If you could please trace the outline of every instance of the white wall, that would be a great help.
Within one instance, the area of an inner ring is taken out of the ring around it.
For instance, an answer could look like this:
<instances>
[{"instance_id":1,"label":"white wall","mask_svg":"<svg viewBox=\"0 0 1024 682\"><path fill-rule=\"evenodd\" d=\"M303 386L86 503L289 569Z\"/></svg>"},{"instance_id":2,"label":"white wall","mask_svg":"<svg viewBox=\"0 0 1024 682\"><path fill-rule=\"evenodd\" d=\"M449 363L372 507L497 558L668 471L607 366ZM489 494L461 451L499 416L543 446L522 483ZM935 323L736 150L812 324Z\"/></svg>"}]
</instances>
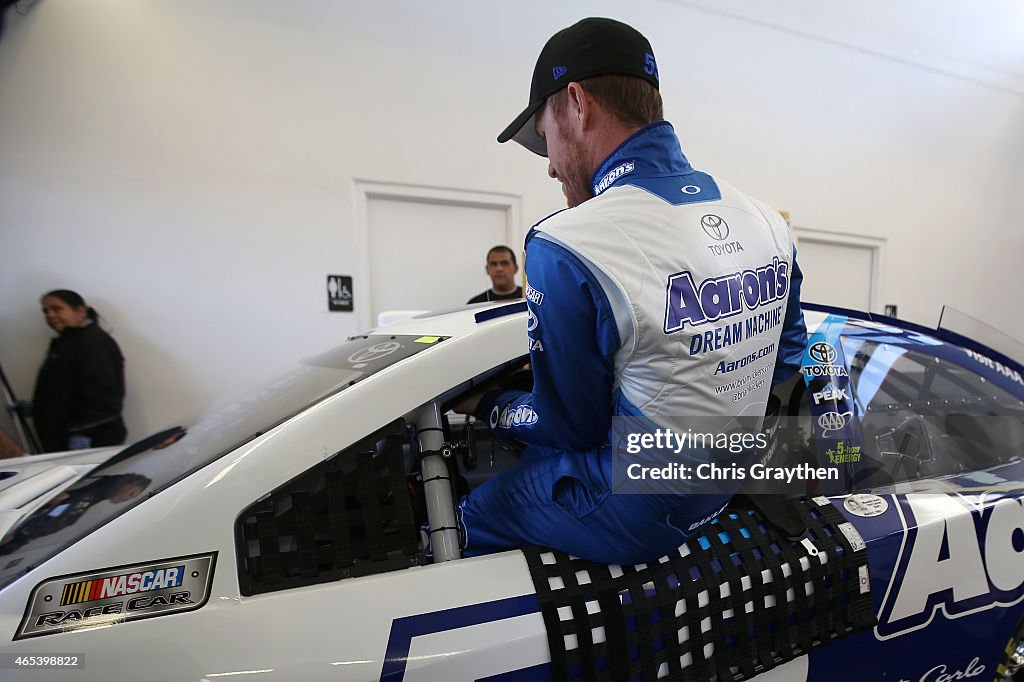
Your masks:
<instances>
[{"instance_id":1,"label":"white wall","mask_svg":"<svg viewBox=\"0 0 1024 682\"><path fill-rule=\"evenodd\" d=\"M325 312L324 275L355 273L352 178L518 194L526 224L562 207L561 194L542 159L493 139L526 102L530 74L540 46L555 31L586 15L614 16L634 24L650 38L658 56L667 110L695 167L716 173L777 207L788 209L798 226L888 238L881 299L899 304L902 317L934 325L941 303L951 303L1024 338L1018 295L1024 232L1015 201L1024 187L1024 95L1019 91L820 38L821 25L804 34L685 3L539 2L331 2L327 0L173 0L43 0L22 18L10 11L0 55L0 361L19 394L29 396L49 335L38 309L38 295L51 288L76 288L105 315L128 360L129 395L126 416L134 437L186 419L215 398L358 331L354 315ZM774 4L798 10L803 3L791 0ZM739 12L752 3L736 0L728 5Z\"/></svg>"}]
</instances>

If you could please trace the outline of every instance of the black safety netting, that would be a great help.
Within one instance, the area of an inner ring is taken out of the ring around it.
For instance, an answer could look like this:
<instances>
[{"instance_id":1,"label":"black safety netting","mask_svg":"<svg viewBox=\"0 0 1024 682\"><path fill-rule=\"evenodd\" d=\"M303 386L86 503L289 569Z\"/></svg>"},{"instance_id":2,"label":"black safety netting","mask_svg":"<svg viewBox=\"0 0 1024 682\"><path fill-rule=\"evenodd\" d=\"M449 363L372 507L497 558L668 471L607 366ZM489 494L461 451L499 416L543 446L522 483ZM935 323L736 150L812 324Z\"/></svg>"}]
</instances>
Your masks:
<instances>
[{"instance_id":1,"label":"black safety netting","mask_svg":"<svg viewBox=\"0 0 1024 682\"><path fill-rule=\"evenodd\" d=\"M426 562L420 549L419 526L415 519L406 474L410 440L400 419L267 495L243 512L236 523L236 541L241 592L249 595L395 570Z\"/></svg>"},{"instance_id":2,"label":"black safety netting","mask_svg":"<svg viewBox=\"0 0 1024 682\"><path fill-rule=\"evenodd\" d=\"M633 566L602 565L542 548L525 549L547 630L554 679L568 681L745 680L829 642L875 625L867 569L867 551L858 533L825 498L792 501L808 530L803 543L784 538L757 508L738 499L677 551L655 562Z\"/></svg>"}]
</instances>

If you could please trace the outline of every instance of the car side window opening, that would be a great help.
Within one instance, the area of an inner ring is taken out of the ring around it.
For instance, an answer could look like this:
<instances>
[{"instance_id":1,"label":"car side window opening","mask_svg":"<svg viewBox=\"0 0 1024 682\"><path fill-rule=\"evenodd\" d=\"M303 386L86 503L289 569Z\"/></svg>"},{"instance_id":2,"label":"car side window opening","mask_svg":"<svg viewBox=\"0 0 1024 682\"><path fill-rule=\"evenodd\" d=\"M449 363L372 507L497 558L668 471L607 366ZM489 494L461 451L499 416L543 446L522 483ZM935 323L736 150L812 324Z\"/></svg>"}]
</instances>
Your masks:
<instances>
[{"instance_id":1,"label":"car side window opening","mask_svg":"<svg viewBox=\"0 0 1024 682\"><path fill-rule=\"evenodd\" d=\"M266 495L241 513L234 525L240 589L245 596L390 571L425 563L420 547L419 522L406 476L415 454L415 441L405 420L399 419L343 450Z\"/></svg>"},{"instance_id":2,"label":"car side window opening","mask_svg":"<svg viewBox=\"0 0 1024 682\"><path fill-rule=\"evenodd\" d=\"M863 460L856 463L853 489L860 490L901 482L980 470L1019 458L1024 454L1024 405L1019 398L967 367L939 354L928 351L930 347L896 344L854 336L843 336L842 344L850 375L850 383L863 446Z\"/></svg>"},{"instance_id":3,"label":"car side window opening","mask_svg":"<svg viewBox=\"0 0 1024 682\"><path fill-rule=\"evenodd\" d=\"M419 442L414 411L330 457L260 498L241 513L235 524L237 566L241 593L247 596L392 571L428 563L420 530L427 520ZM452 485L450 500L454 510L460 496L516 463L521 448L515 443L492 441L487 424L451 414L441 416L447 464ZM529 388L530 378L525 357L500 365L430 400L444 409L458 402L462 396L487 384L509 388Z\"/></svg>"}]
</instances>

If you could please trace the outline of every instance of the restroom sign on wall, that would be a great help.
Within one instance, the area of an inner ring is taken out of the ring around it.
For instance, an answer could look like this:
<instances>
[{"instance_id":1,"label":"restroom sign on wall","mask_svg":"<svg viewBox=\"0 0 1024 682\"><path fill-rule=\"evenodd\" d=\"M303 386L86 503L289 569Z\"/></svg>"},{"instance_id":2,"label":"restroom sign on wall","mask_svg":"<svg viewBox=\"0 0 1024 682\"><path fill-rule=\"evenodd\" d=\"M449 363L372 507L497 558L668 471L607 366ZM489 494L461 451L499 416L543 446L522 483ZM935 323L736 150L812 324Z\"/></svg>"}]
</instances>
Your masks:
<instances>
[{"instance_id":1,"label":"restroom sign on wall","mask_svg":"<svg viewBox=\"0 0 1024 682\"><path fill-rule=\"evenodd\" d=\"M328 307L329 311L345 311L349 312L353 311L352 280L352 276L334 275L327 275L327 287Z\"/></svg>"}]
</instances>

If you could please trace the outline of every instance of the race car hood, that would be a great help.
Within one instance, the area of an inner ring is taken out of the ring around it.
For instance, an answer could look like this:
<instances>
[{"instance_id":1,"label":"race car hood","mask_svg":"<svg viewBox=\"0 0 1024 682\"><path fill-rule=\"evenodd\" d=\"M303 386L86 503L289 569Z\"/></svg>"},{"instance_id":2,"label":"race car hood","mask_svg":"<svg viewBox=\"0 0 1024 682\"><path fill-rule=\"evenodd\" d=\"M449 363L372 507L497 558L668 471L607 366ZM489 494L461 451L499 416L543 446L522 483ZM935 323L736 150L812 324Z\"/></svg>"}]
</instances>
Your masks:
<instances>
[{"instance_id":1,"label":"race car hood","mask_svg":"<svg viewBox=\"0 0 1024 682\"><path fill-rule=\"evenodd\" d=\"M104 462L121 449L120 447L108 447L24 457L4 460L0 465L0 538L21 519L62 489L67 488L87 473Z\"/></svg>"}]
</instances>

